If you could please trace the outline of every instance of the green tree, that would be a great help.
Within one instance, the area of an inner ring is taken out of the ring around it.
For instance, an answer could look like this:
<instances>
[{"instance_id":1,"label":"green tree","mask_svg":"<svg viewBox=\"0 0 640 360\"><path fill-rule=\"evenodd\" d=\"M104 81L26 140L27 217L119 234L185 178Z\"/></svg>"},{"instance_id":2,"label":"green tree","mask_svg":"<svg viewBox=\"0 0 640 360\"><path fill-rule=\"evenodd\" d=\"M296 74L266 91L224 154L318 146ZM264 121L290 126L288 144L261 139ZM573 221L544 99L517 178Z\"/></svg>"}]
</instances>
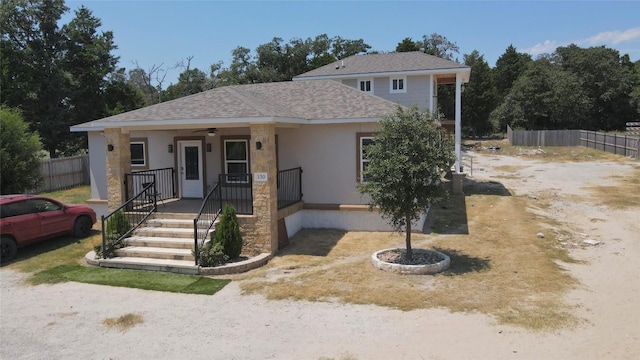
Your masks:
<instances>
[{"instance_id":1,"label":"green tree","mask_svg":"<svg viewBox=\"0 0 640 360\"><path fill-rule=\"evenodd\" d=\"M192 69L188 69L182 72L179 76L177 84L172 84L168 86L162 98L163 101L167 101L181 97L190 95L211 89L209 87L210 82L205 73L197 68Z\"/></svg>"},{"instance_id":2,"label":"green tree","mask_svg":"<svg viewBox=\"0 0 640 360\"><path fill-rule=\"evenodd\" d=\"M3 102L8 106L23 109L22 115L32 130L37 131L51 157L74 153L85 144L86 135L69 132L70 125L103 117L107 112L102 96L106 83L106 76L114 70L117 59L109 53L115 48L111 32L97 33L101 22L82 6L69 23L59 28L61 17L68 9L62 0L15 0L2 2L0 15L2 23L2 77L1 81Z\"/></svg>"},{"instance_id":3,"label":"green tree","mask_svg":"<svg viewBox=\"0 0 640 360\"><path fill-rule=\"evenodd\" d=\"M497 95L500 102L504 98L520 75L525 71L532 60L530 55L523 53L518 53L516 49L513 45L510 45L501 56L497 59L495 68L494 69L494 79Z\"/></svg>"},{"instance_id":4,"label":"green tree","mask_svg":"<svg viewBox=\"0 0 640 360\"><path fill-rule=\"evenodd\" d=\"M591 113L582 121L583 128L591 130L624 130L626 122L638 119L639 113L634 109L631 95L633 91L635 82L634 73L634 65L629 60L628 56L620 56L618 51L604 46L587 48L581 48L575 45L557 48L552 58L563 70L571 73L579 79L582 88L590 100Z\"/></svg>"},{"instance_id":5,"label":"green tree","mask_svg":"<svg viewBox=\"0 0 640 360\"><path fill-rule=\"evenodd\" d=\"M592 110L587 94L583 90L579 78L574 74L562 70L548 58L540 58L530 64L528 68L516 81L502 103L495 109L492 115L496 122L496 127L503 129L508 125L516 128L533 129L573 129L580 128L584 119L589 117Z\"/></svg>"},{"instance_id":6,"label":"green tree","mask_svg":"<svg viewBox=\"0 0 640 360\"><path fill-rule=\"evenodd\" d=\"M0 190L2 194L20 193L28 190L35 189L41 181L40 172L40 163L42 147L40 140L37 134L29 131L26 123L18 110L0 106Z\"/></svg>"},{"instance_id":7,"label":"green tree","mask_svg":"<svg viewBox=\"0 0 640 360\"><path fill-rule=\"evenodd\" d=\"M448 40L445 36L435 33L428 36L423 34L422 42L420 44L420 50L428 54L436 56L447 60L456 61L454 58L454 53L457 54L459 53L459 48L456 43Z\"/></svg>"},{"instance_id":8,"label":"green tree","mask_svg":"<svg viewBox=\"0 0 640 360\"><path fill-rule=\"evenodd\" d=\"M68 9L62 0L50 0L38 1L16 0L17 1L2 1L2 27L3 69L2 89L3 101L7 106L22 108L24 120L46 141L44 145L52 157L57 157L58 144L63 144L66 137L56 139L57 125L64 122L69 116L67 102L68 79L64 71L64 64L62 60L66 50L66 40L57 25L61 17Z\"/></svg>"},{"instance_id":9,"label":"green tree","mask_svg":"<svg viewBox=\"0 0 640 360\"><path fill-rule=\"evenodd\" d=\"M118 58L110 53L116 49L111 31L99 32L101 20L94 16L90 10L83 6L75 11L75 16L68 24L63 26L61 31L66 41L66 52L61 59L65 73L70 80L66 95L67 117L62 121L48 128L46 133L42 135L49 139L46 143L49 149L56 147L55 143L59 143L64 139L57 147L63 154L70 155L75 154L80 148L86 148L86 133L73 133L69 132L69 126L76 124L101 118L108 114L107 106L104 95L107 84L107 76L115 71Z\"/></svg>"},{"instance_id":10,"label":"green tree","mask_svg":"<svg viewBox=\"0 0 640 360\"><path fill-rule=\"evenodd\" d=\"M634 63L633 70L633 89L630 95L631 99L632 106L639 115L640 113L640 59Z\"/></svg>"},{"instance_id":11,"label":"green tree","mask_svg":"<svg viewBox=\"0 0 640 360\"><path fill-rule=\"evenodd\" d=\"M339 36L333 37L332 44L333 54L336 60L342 59L354 55L367 53L371 46L365 43L363 39L352 40L350 39L344 39Z\"/></svg>"},{"instance_id":12,"label":"green tree","mask_svg":"<svg viewBox=\"0 0 640 360\"><path fill-rule=\"evenodd\" d=\"M105 90L103 95L106 108L105 111L105 115L108 116L114 115L143 107L145 104L144 94L129 81L125 68L121 68L116 71L108 75Z\"/></svg>"},{"instance_id":13,"label":"green tree","mask_svg":"<svg viewBox=\"0 0 640 360\"><path fill-rule=\"evenodd\" d=\"M489 118L490 114L496 106L496 101L491 70L484 58L476 49L470 54L464 56L464 63L471 67L471 72L470 81L464 85L464 90L462 94L462 114L464 114L463 123L468 125L474 134L479 135L485 135L493 130Z\"/></svg>"},{"instance_id":14,"label":"green tree","mask_svg":"<svg viewBox=\"0 0 640 360\"><path fill-rule=\"evenodd\" d=\"M332 41L327 34L320 34L313 39L309 41L309 44L311 52L311 57L309 63L309 69L314 69L331 63L337 60L333 54L331 53Z\"/></svg>"},{"instance_id":15,"label":"green tree","mask_svg":"<svg viewBox=\"0 0 640 360\"><path fill-rule=\"evenodd\" d=\"M383 215L397 231L405 230L406 254L408 260L412 260L411 235L411 221L418 220L421 214L432 204L446 196L446 189L442 179L443 171L450 168L455 160L452 143L445 130L437 124L429 112L420 113L416 107L406 110L398 106L394 114L383 117L380 123L380 130L376 135L373 142L364 149L369 162L364 172L369 181L358 184L358 191L370 195L370 209L379 208Z\"/></svg>"},{"instance_id":16,"label":"green tree","mask_svg":"<svg viewBox=\"0 0 640 360\"><path fill-rule=\"evenodd\" d=\"M407 37L397 44L395 51L398 52L403 52L420 51L420 44L413 41L410 37Z\"/></svg>"}]
</instances>

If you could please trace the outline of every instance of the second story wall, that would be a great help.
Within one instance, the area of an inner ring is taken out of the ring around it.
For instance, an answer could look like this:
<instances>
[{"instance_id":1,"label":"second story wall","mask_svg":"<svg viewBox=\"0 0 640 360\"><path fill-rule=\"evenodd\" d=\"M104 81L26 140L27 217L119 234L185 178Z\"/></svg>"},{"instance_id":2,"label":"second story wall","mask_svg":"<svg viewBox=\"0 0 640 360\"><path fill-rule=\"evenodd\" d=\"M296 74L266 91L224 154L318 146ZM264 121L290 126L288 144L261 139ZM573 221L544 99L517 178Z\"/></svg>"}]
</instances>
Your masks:
<instances>
[{"instance_id":1,"label":"second story wall","mask_svg":"<svg viewBox=\"0 0 640 360\"><path fill-rule=\"evenodd\" d=\"M359 89L359 81L365 79L372 80L373 94L380 97L393 102L409 107L416 105L422 111L428 109L429 103L429 99L432 95L430 90L429 81L429 76L425 75L421 76L410 76L396 79L402 79L406 92L393 92L391 78L389 77L382 77L350 79L343 79L342 84Z\"/></svg>"}]
</instances>

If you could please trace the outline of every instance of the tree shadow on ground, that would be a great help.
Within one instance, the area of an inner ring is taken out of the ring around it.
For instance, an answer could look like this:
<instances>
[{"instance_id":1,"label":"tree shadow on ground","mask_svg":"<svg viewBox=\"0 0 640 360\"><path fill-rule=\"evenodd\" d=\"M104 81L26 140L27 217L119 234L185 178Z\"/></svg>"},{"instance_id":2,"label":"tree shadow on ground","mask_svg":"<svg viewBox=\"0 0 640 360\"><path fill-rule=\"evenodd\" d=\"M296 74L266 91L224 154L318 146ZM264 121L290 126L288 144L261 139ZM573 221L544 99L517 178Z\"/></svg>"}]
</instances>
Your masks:
<instances>
[{"instance_id":1,"label":"tree shadow on ground","mask_svg":"<svg viewBox=\"0 0 640 360\"><path fill-rule=\"evenodd\" d=\"M436 233L443 234L468 235L469 231L466 204L466 197L476 195L503 196L511 196L510 191L501 183L493 181L479 181L466 178L464 182L463 190L464 194L452 194L445 200L433 205L429 212L423 228L423 233L428 234Z\"/></svg>"},{"instance_id":2,"label":"tree shadow on ground","mask_svg":"<svg viewBox=\"0 0 640 360\"><path fill-rule=\"evenodd\" d=\"M472 257L458 250L441 248L436 247L434 250L444 253L450 257L450 268L441 274L448 276L453 276L462 275L468 273L479 272L487 270L491 268L491 264L489 258Z\"/></svg>"},{"instance_id":3,"label":"tree shadow on ground","mask_svg":"<svg viewBox=\"0 0 640 360\"><path fill-rule=\"evenodd\" d=\"M462 194L452 194L448 199L433 205L429 211L423 229L423 233L428 234L434 233L441 234L469 234L468 221L467 216L465 196Z\"/></svg>"},{"instance_id":4,"label":"tree shadow on ground","mask_svg":"<svg viewBox=\"0 0 640 360\"><path fill-rule=\"evenodd\" d=\"M464 183L463 189L465 196L478 195L484 195L507 196L512 196L511 192L501 183L496 181L481 181L465 178Z\"/></svg>"},{"instance_id":5,"label":"tree shadow on ground","mask_svg":"<svg viewBox=\"0 0 640 360\"><path fill-rule=\"evenodd\" d=\"M289 245L286 247L278 251L276 257L290 255L327 256L336 245L347 233L346 231L333 229L323 229L320 231L317 229L302 229L294 236L289 241Z\"/></svg>"},{"instance_id":6,"label":"tree shadow on ground","mask_svg":"<svg viewBox=\"0 0 640 360\"><path fill-rule=\"evenodd\" d=\"M86 238L79 239L69 235L57 237L32 244L26 246L18 249L16 256L12 260L4 262L0 265L3 267L10 264L28 259L61 248L86 240L101 233L99 230L93 229Z\"/></svg>"}]
</instances>

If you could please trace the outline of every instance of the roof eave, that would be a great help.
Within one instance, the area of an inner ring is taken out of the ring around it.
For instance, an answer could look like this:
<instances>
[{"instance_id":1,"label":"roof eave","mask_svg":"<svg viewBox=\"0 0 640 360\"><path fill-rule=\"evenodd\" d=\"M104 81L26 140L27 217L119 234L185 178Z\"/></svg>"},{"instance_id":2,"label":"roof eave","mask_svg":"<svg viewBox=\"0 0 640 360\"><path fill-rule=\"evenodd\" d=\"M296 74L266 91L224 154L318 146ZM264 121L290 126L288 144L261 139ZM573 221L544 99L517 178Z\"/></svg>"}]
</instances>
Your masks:
<instances>
[{"instance_id":1,"label":"roof eave","mask_svg":"<svg viewBox=\"0 0 640 360\"><path fill-rule=\"evenodd\" d=\"M402 76L438 75L445 74L455 74L459 73L467 76L463 76L463 82L468 82L471 69L470 67L457 67L455 68L423 70L392 71L378 72L360 73L338 74L310 76L298 76L293 78L294 81L309 80L341 79L346 79L370 77Z\"/></svg>"},{"instance_id":2,"label":"roof eave","mask_svg":"<svg viewBox=\"0 0 640 360\"><path fill-rule=\"evenodd\" d=\"M177 128L184 129L200 129L204 127L229 127L248 126L252 124L271 124L294 125L325 124L356 123L378 122L381 117L368 117L348 118L326 119L314 118L310 119L277 117L255 117L253 118L226 118L185 120L158 120L150 121L146 120L120 121L109 122L105 121L98 123L87 123L76 125L70 127L71 132L92 132L103 131L108 128L124 128L131 131L140 130L172 130Z\"/></svg>"}]
</instances>

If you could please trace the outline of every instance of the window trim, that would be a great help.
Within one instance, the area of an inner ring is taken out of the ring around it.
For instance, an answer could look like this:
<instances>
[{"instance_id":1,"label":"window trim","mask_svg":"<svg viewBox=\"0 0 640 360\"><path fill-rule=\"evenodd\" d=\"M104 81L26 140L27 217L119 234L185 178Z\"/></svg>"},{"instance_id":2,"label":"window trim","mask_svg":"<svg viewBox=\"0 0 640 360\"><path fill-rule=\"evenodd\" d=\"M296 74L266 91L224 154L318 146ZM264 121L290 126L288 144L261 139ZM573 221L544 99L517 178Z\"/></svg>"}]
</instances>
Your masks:
<instances>
[{"instance_id":1,"label":"window trim","mask_svg":"<svg viewBox=\"0 0 640 360\"><path fill-rule=\"evenodd\" d=\"M149 168L149 161L148 157L149 155L148 140L145 136L144 138L131 138L130 141L130 146L134 144L142 144L143 146L143 159L144 163L142 164L133 164L132 159L130 159L130 163L131 167L136 169L137 170L148 170Z\"/></svg>"},{"instance_id":2,"label":"window trim","mask_svg":"<svg viewBox=\"0 0 640 360\"><path fill-rule=\"evenodd\" d=\"M357 183L364 183L363 174L363 164L364 162L362 158L362 139L373 139L377 133L371 132L357 132L356 135L356 179Z\"/></svg>"},{"instance_id":3,"label":"window trim","mask_svg":"<svg viewBox=\"0 0 640 360\"><path fill-rule=\"evenodd\" d=\"M228 173L228 163L226 155L226 144L228 141L235 142L244 142L246 147L246 156L247 174L251 174L250 136L222 136L220 141L221 145L221 156L222 174L227 175ZM246 184L250 183L250 180L244 181L228 181L225 175L222 183L241 184Z\"/></svg>"},{"instance_id":4,"label":"window trim","mask_svg":"<svg viewBox=\"0 0 640 360\"><path fill-rule=\"evenodd\" d=\"M403 76L399 77L390 77L389 86L389 92L393 94L400 93L406 93L407 91L407 78L406 76ZM398 84L401 80L402 82L402 89L393 89L394 81L398 81Z\"/></svg>"},{"instance_id":5,"label":"window trim","mask_svg":"<svg viewBox=\"0 0 640 360\"><path fill-rule=\"evenodd\" d=\"M364 92L373 94L374 92L374 79L372 78L361 78L357 80L357 89ZM361 82L370 82L370 89L369 91L361 89Z\"/></svg>"}]
</instances>

